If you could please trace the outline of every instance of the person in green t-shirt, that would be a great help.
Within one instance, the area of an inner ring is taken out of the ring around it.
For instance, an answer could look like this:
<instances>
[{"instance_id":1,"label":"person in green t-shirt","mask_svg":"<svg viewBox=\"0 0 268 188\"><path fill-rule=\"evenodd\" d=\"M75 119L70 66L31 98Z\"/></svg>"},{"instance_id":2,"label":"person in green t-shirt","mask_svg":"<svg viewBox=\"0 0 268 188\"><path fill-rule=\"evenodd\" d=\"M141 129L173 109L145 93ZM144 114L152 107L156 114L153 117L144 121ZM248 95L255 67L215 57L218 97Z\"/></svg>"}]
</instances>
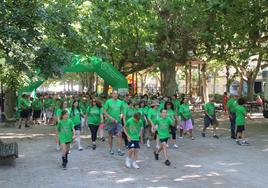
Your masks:
<instances>
[{"instance_id":1,"label":"person in green t-shirt","mask_svg":"<svg viewBox=\"0 0 268 188\"><path fill-rule=\"evenodd\" d=\"M20 113L19 126L18 128L20 129L22 125L23 121L24 122L25 128L30 127L27 123L28 123L30 115L31 109L31 104L29 100L27 95L25 94L23 94L19 99L18 104Z\"/></svg>"},{"instance_id":2,"label":"person in green t-shirt","mask_svg":"<svg viewBox=\"0 0 268 188\"><path fill-rule=\"evenodd\" d=\"M103 111L101 103L95 99L93 99L91 105L89 106L88 107L86 111L86 116L87 122L91 132L92 145L92 149L95 150L96 148L96 144L97 134L100 124L104 123L103 122Z\"/></svg>"},{"instance_id":3,"label":"person in green t-shirt","mask_svg":"<svg viewBox=\"0 0 268 188\"><path fill-rule=\"evenodd\" d=\"M178 122L178 117L174 108L173 103L172 103L168 101L167 101L164 106L164 108L167 112L167 117L171 119L174 125L176 125L176 122ZM173 148L178 149L178 145L176 143L176 135L177 127L175 126L171 126L170 128L172 136L173 146Z\"/></svg>"},{"instance_id":4,"label":"person in green t-shirt","mask_svg":"<svg viewBox=\"0 0 268 188\"><path fill-rule=\"evenodd\" d=\"M193 127L193 123L192 123L190 107L188 103L188 98L183 98L181 102L179 114L181 118L180 129L180 138L182 138L183 132L184 130L189 131L190 137L193 141L194 139L194 138L192 134Z\"/></svg>"},{"instance_id":5,"label":"person in green t-shirt","mask_svg":"<svg viewBox=\"0 0 268 188\"><path fill-rule=\"evenodd\" d=\"M214 100L214 97L210 97L209 100L209 102L204 105L205 116L204 117L204 125L202 135L202 137L206 137L206 136L205 132L207 128L211 125L213 126L213 138L219 139L217 138L220 138L216 135L217 121L216 116L216 112Z\"/></svg>"},{"instance_id":6,"label":"person in green t-shirt","mask_svg":"<svg viewBox=\"0 0 268 188\"><path fill-rule=\"evenodd\" d=\"M160 118L160 111L158 109L159 103L154 102L154 103L151 104L151 107L148 111L148 121L150 126L150 130L153 130L154 129L154 125L155 125L158 118ZM156 147L159 148L160 142L159 144L159 139L157 135L157 132L155 132L154 140L155 138L156 140ZM148 148L148 144L147 142L147 146ZM150 147L150 142L149 145Z\"/></svg>"},{"instance_id":7,"label":"person in green t-shirt","mask_svg":"<svg viewBox=\"0 0 268 188\"><path fill-rule=\"evenodd\" d=\"M43 101L39 100L39 98L37 98L33 101L32 105L33 117L33 123L36 124L40 124L40 120L42 108L42 102Z\"/></svg>"},{"instance_id":8,"label":"person in green t-shirt","mask_svg":"<svg viewBox=\"0 0 268 188\"><path fill-rule=\"evenodd\" d=\"M122 131L123 127L122 126L121 119L123 116L123 103L122 101L118 99L118 93L115 89L112 93L112 98L107 100L104 105L103 112L107 119L107 123L106 128L108 131L108 140L109 144L110 154L113 155L114 153L112 149L113 145L113 136L116 135L118 140L118 148L117 153L119 156L123 156L124 154L124 152L122 150Z\"/></svg>"},{"instance_id":9,"label":"person in green t-shirt","mask_svg":"<svg viewBox=\"0 0 268 188\"><path fill-rule=\"evenodd\" d=\"M46 96L44 99L44 103L45 119L45 124L50 124L53 114L53 100L51 96Z\"/></svg>"},{"instance_id":10,"label":"person in green t-shirt","mask_svg":"<svg viewBox=\"0 0 268 188\"><path fill-rule=\"evenodd\" d=\"M163 109L161 111L161 116L160 118L156 120L156 123L154 127L155 131L157 130L159 138L160 138L161 145L160 145L159 149L157 149L154 153L156 161L157 160L159 159L159 155L163 150L165 160L165 164L168 166L170 165L170 161L168 160L167 151L167 144L169 137L170 131L170 126L175 126L175 122L169 117L167 117L167 110Z\"/></svg>"},{"instance_id":11,"label":"person in green t-shirt","mask_svg":"<svg viewBox=\"0 0 268 188\"><path fill-rule=\"evenodd\" d=\"M236 115L235 110L237 105L237 101L238 95L234 93L233 94L232 92L231 97L228 101L226 105L227 105L228 114L229 114L230 123L231 137L232 139L236 139L236 135L235 130L236 129L235 125Z\"/></svg>"},{"instance_id":12,"label":"person in green t-shirt","mask_svg":"<svg viewBox=\"0 0 268 188\"><path fill-rule=\"evenodd\" d=\"M150 130L147 118L148 112L148 107L146 105L146 101L142 100L139 103L139 108L138 112L142 113L141 114L141 119L143 123L143 135L146 140L147 148L150 148L150 138L149 140L150 134Z\"/></svg>"},{"instance_id":13,"label":"person in green t-shirt","mask_svg":"<svg viewBox=\"0 0 268 188\"><path fill-rule=\"evenodd\" d=\"M88 102L86 97L82 97L82 98L79 103L79 106L82 113L83 114L85 115L88 107L90 106L90 103ZM84 126L85 128L87 124L87 120L85 116L83 117L81 117L81 126L83 132L84 128Z\"/></svg>"},{"instance_id":14,"label":"person in green t-shirt","mask_svg":"<svg viewBox=\"0 0 268 188\"><path fill-rule=\"evenodd\" d=\"M134 117L129 118L126 123L123 129L128 139L128 155L126 158L126 162L125 162L127 167L130 168L131 166L131 164L134 168L139 169L139 167L137 163L138 155L138 149L140 148L139 144L140 140L142 144L143 143L142 138L142 129L143 125L141 119L141 113L139 112L135 112L133 116Z\"/></svg>"},{"instance_id":15,"label":"person in green t-shirt","mask_svg":"<svg viewBox=\"0 0 268 188\"><path fill-rule=\"evenodd\" d=\"M62 167L65 168L66 168L68 161L68 155L70 148L70 144L75 138L75 132L74 125L71 119L68 118L68 112L67 110L63 110L61 113L60 119L57 125L56 134L57 135L61 146L62 154Z\"/></svg>"},{"instance_id":16,"label":"person in green t-shirt","mask_svg":"<svg viewBox=\"0 0 268 188\"><path fill-rule=\"evenodd\" d=\"M63 100L62 102L61 100L60 108L56 109L54 113L55 113L54 116L54 125L57 126L57 125L60 120L61 114L64 110L68 112L68 116L70 113L70 109L67 108L67 102ZM56 143L56 149L59 150L60 150L60 147L58 138L56 135L56 141L55 139Z\"/></svg>"},{"instance_id":17,"label":"person in green t-shirt","mask_svg":"<svg viewBox=\"0 0 268 188\"><path fill-rule=\"evenodd\" d=\"M73 122L75 126L74 127L76 134L76 138L75 140L78 147L78 150L81 151L83 150L83 147L81 145L81 141L80 137L81 131L81 118L83 115L79 107L79 103L78 100L73 100L73 102L70 112L69 116L70 118Z\"/></svg>"},{"instance_id":18,"label":"person in green t-shirt","mask_svg":"<svg viewBox=\"0 0 268 188\"><path fill-rule=\"evenodd\" d=\"M234 111L235 111L236 115L236 121L235 119L236 125L236 144L245 146L250 144L245 140L245 133L244 135L245 129L245 122L246 116L249 120L250 119L252 118L248 115L247 114L246 108L243 105L245 104L245 100L244 98L240 98L237 100L237 104Z\"/></svg>"}]
</instances>

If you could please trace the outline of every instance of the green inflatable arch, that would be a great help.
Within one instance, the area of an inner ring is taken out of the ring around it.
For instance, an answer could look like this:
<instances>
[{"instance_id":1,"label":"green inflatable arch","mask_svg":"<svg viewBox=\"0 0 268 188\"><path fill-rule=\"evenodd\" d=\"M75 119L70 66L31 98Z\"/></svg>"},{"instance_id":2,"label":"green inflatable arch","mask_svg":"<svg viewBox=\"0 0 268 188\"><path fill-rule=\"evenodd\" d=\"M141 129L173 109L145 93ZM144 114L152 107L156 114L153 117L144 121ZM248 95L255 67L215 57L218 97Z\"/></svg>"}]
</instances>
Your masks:
<instances>
[{"instance_id":1,"label":"green inflatable arch","mask_svg":"<svg viewBox=\"0 0 268 188\"><path fill-rule=\"evenodd\" d=\"M95 72L102 78L110 85L114 88L112 89L116 89L121 93L127 93L128 91L128 83L126 78L116 69L109 63L95 56L90 57L86 56L75 55L72 57L71 64L67 67L63 68L64 72ZM19 91L19 95L23 92L31 92L35 90L45 81L41 78L37 81L31 81L26 87L22 88Z\"/></svg>"}]
</instances>

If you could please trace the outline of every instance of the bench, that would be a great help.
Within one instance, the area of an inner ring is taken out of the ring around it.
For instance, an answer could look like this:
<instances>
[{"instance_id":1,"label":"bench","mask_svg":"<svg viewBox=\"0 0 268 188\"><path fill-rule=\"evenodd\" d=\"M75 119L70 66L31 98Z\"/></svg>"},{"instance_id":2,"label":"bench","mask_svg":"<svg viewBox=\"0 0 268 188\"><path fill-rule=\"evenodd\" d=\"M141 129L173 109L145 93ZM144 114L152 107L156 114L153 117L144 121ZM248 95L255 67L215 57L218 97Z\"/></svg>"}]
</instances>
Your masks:
<instances>
[{"instance_id":1,"label":"bench","mask_svg":"<svg viewBox=\"0 0 268 188\"><path fill-rule=\"evenodd\" d=\"M0 160L7 159L13 159L18 158L18 145L15 141L15 143L3 143L1 140L0 142Z\"/></svg>"}]
</instances>

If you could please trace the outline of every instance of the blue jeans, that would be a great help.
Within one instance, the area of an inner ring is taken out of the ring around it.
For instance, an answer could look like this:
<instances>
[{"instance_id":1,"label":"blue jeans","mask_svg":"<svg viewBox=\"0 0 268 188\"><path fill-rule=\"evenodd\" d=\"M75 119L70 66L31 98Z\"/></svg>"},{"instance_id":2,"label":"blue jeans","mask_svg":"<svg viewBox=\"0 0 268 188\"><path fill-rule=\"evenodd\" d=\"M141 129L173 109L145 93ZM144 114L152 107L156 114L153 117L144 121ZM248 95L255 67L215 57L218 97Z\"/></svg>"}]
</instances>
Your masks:
<instances>
[{"instance_id":1,"label":"blue jeans","mask_svg":"<svg viewBox=\"0 0 268 188\"><path fill-rule=\"evenodd\" d=\"M235 131L236 127L235 124L236 114L235 113L231 113L232 118L229 117L231 125L230 127L231 133L231 137L234 138L236 137Z\"/></svg>"}]
</instances>

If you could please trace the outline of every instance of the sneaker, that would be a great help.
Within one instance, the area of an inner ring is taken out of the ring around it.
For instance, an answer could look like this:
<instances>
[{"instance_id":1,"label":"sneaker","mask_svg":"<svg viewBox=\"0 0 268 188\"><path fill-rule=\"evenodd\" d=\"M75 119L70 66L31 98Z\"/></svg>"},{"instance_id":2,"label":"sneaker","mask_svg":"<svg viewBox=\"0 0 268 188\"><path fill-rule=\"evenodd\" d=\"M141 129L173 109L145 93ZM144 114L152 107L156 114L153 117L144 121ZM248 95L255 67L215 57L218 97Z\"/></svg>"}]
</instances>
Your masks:
<instances>
[{"instance_id":1,"label":"sneaker","mask_svg":"<svg viewBox=\"0 0 268 188\"><path fill-rule=\"evenodd\" d=\"M147 143L147 148L150 148L150 140L148 138Z\"/></svg>"},{"instance_id":2,"label":"sneaker","mask_svg":"<svg viewBox=\"0 0 268 188\"><path fill-rule=\"evenodd\" d=\"M179 139L183 139L182 135L181 137L180 135Z\"/></svg>"},{"instance_id":3,"label":"sneaker","mask_svg":"<svg viewBox=\"0 0 268 188\"><path fill-rule=\"evenodd\" d=\"M93 143L92 149L95 150L96 149L96 145L94 144Z\"/></svg>"},{"instance_id":4,"label":"sneaker","mask_svg":"<svg viewBox=\"0 0 268 188\"><path fill-rule=\"evenodd\" d=\"M248 143L245 139L244 141L242 141L241 145L246 146L250 145L249 144L249 141Z\"/></svg>"},{"instance_id":5,"label":"sneaker","mask_svg":"<svg viewBox=\"0 0 268 188\"><path fill-rule=\"evenodd\" d=\"M166 147L169 148L169 144L167 142Z\"/></svg>"},{"instance_id":6,"label":"sneaker","mask_svg":"<svg viewBox=\"0 0 268 188\"><path fill-rule=\"evenodd\" d=\"M205 133L202 133L202 137L206 137Z\"/></svg>"},{"instance_id":7,"label":"sneaker","mask_svg":"<svg viewBox=\"0 0 268 188\"><path fill-rule=\"evenodd\" d=\"M138 164L137 165L136 161L132 161L134 162L132 164L133 168L138 169L140 168Z\"/></svg>"},{"instance_id":8,"label":"sneaker","mask_svg":"<svg viewBox=\"0 0 268 188\"><path fill-rule=\"evenodd\" d=\"M195 138L193 137L190 138L193 140L195 140Z\"/></svg>"},{"instance_id":9,"label":"sneaker","mask_svg":"<svg viewBox=\"0 0 268 188\"><path fill-rule=\"evenodd\" d=\"M114 151L112 150L109 151L110 155L114 155Z\"/></svg>"},{"instance_id":10,"label":"sneaker","mask_svg":"<svg viewBox=\"0 0 268 188\"><path fill-rule=\"evenodd\" d=\"M84 148L80 146L78 149L80 151L84 150L82 149Z\"/></svg>"},{"instance_id":11,"label":"sneaker","mask_svg":"<svg viewBox=\"0 0 268 188\"><path fill-rule=\"evenodd\" d=\"M118 156L124 156L125 153L120 149L119 148L117 152Z\"/></svg>"},{"instance_id":12,"label":"sneaker","mask_svg":"<svg viewBox=\"0 0 268 188\"><path fill-rule=\"evenodd\" d=\"M173 147L174 149L178 149L180 147L176 144L174 144Z\"/></svg>"},{"instance_id":13,"label":"sneaker","mask_svg":"<svg viewBox=\"0 0 268 188\"><path fill-rule=\"evenodd\" d=\"M159 160L159 154L156 153L156 151L154 151L155 160Z\"/></svg>"},{"instance_id":14,"label":"sneaker","mask_svg":"<svg viewBox=\"0 0 268 188\"><path fill-rule=\"evenodd\" d=\"M241 146L241 142L238 140L236 140L236 144Z\"/></svg>"},{"instance_id":15,"label":"sneaker","mask_svg":"<svg viewBox=\"0 0 268 188\"><path fill-rule=\"evenodd\" d=\"M213 138L218 139L219 139L219 136L215 135L214 134Z\"/></svg>"},{"instance_id":16,"label":"sneaker","mask_svg":"<svg viewBox=\"0 0 268 188\"><path fill-rule=\"evenodd\" d=\"M171 164L169 160L166 160L165 163L166 166L170 166L170 164Z\"/></svg>"},{"instance_id":17,"label":"sneaker","mask_svg":"<svg viewBox=\"0 0 268 188\"><path fill-rule=\"evenodd\" d=\"M126 159L125 164L127 168L131 168L131 159L128 157L126 157Z\"/></svg>"},{"instance_id":18,"label":"sneaker","mask_svg":"<svg viewBox=\"0 0 268 188\"><path fill-rule=\"evenodd\" d=\"M25 123L25 128L29 128L30 126L26 124Z\"/></svg>"}]
</instances>

